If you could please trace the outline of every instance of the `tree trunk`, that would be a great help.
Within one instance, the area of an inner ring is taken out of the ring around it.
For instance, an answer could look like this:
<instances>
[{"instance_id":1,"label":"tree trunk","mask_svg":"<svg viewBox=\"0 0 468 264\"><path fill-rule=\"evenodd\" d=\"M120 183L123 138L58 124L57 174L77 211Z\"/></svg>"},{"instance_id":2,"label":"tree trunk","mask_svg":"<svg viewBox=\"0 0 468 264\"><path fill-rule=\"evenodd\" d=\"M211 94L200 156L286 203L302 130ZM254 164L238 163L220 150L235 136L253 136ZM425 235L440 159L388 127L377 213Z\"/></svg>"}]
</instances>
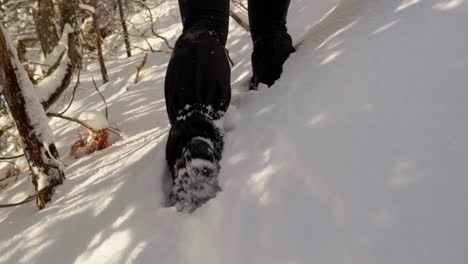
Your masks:
<instances>
[{"instance_id":1,"label":"tree trunk","mask_svg":"<svg viewBox=\"0 0 468 264\"><path fill-rule=\"evenodd\" d=\"M99 61L101 73L103 81L103 83L107 83L109 80L106 67L104 62L104 58L102 52L101 34L99 22L97 14L97 0L91 0L91 4L94 8L94 11L92 16L93 18L93 24L96 41L96 45Z\"/></svg>"},{"instance_id":2,"label":"tree trunk","mask_svg":"<svg viewBox=\"0 0 468 264\"><path fill-rule=\"evenodd\" d=\"M66 24L69 24L74 30L74 34L70 34L68 40L68 55L72 63L76 69L76 67L81 68L81 57L78 51L77 46L77 38L79 30L77 19L77 13L79 10L79 0L60 0L59 5L60 12L61 16L61 20L60 25L63 33Z\"/></svg>"},{"instance_id":3,"label":"tree trunk","mask_svg":"<svg viewBox=\"0 0 468 264\"><path fill-rule=\"evenodd\" d=\"M29 79L25 70L19 62L17 52L2 25L0 25L0 73L4 82L3 92L21 138L24 150L32 175L33 184L37 193L36 202L39 209L45 208L46 203L50 201L53 194L54 187L62 183L65 177L58 161L59 157L57 150L53 142L53 134L48 124L48 120L42 106L36 96L34 90L33 85Z\"/></svg>"},{"instance_id":4,"label":"tree trunk","mask_svg":"<svg viewBox=\"0 0 468 264\"><path fill-rule=\"evenodd\" d=\"M127 56L127 57L131 57L132 56L131 51L131 49L129 37L126 23L123 9L122 0L118 0L119 11L120 15L120 20L121 22L124 35L124 40L126 48Z\"/></svg>"},{"instance_id":5,"label":"tree trunk","mask_svg":"<svg viewBox=\"0 0 468 264\"><path fill-rule=\"evenodd\" d=\"M37 35L39 39L44 56L47 56L59 42L59 36L57 32L56 28L52 20L55 16L54 4L52 0L34 0L33 11L34 20L36 29Z\"/></svg>"}]
</instances>

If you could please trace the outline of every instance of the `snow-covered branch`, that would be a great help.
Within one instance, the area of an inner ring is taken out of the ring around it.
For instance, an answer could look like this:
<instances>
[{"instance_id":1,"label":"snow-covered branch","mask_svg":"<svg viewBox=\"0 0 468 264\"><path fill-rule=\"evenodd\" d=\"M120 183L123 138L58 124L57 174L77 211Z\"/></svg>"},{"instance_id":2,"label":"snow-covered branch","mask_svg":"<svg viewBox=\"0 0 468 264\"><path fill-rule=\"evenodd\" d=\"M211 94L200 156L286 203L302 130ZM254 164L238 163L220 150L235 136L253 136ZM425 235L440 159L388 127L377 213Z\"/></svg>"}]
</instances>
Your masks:
<instances>
[{"instance_id":1,"label":"snow-covered branch","mask_svg":"<svg viewBox=\"0 0 468 264\"><path fill-rule=\"evenodd\" d=\"M40 82L36 87L36 93L40 101L46 110L58 99L70 83L73 75L74 66L69 56L69 35L74 33L73 29L69 24L65 24L59 44L54 49L47 57L44 62L44 64L49 66L42 66L43 70L47 71L47 77Z\"/></svg>"},{"instance_id":2,"label":"snow-covered branch","mask_svg":"<svg viewBox=\"0 0 468 264\"><path fill-rule=\"evenodd\" d=\"M35 90L38 97L41 103L47 102L51 97L57 90L57 89L61 87L65 78L66 78L68 73L71 66L71 62L68 56L67 52L64 51L62 55L59 63L55 70L48 76L44 79L37 85Z\"/></svg>"},{"instance_id":3,"label":"snow-covered branch","mask_svg":"<svg viewBox=\"0 0 468 264\"><path fill-rule=\"evenodd\" d=\"M94 14L95 12L96 14L95 8L92 6L85 4L79 4L79 7L82 9Z\"/></svg>"},{"instance_id":4,"label":"snow-covered branch","mask_svg":"<svg viewBox=\"0 0 468 264\"><path fill-rule=\"evenodd\" d=\"M65 24L62 34L62 35L58 44L53 50L45 59L43 63L43 64L47 66L43 66L42 68L44 72L48 72L50 67L54 65L59 59L62 54L67 50L68 50L68 40L69 34L73 33L74 31L72 27L68 24Z\"/></svg>"}]
</instances>

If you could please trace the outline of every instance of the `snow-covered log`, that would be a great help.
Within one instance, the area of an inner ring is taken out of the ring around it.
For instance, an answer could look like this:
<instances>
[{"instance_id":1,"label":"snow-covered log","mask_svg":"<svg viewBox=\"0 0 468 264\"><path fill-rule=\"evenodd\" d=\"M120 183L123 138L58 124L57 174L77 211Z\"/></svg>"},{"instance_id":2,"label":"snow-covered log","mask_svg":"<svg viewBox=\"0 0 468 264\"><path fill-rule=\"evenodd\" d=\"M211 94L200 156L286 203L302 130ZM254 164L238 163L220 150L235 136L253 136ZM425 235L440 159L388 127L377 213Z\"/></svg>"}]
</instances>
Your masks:
<instances>
[{"instance_id":1,"label":"snow-covered log","mask_svg":"<svg viewBox=\"0 0 468 264\"><path fill-rule=\"evenodd\" d=\"M43 70L47 71L47 77L40 82L39 83L36 88L36 92L40 101L46 110L54 103L56 102L70 84L72 79L75 66L72 62L69 56L69 35L74 34L74 30L69 24L65 24L59 44L54 49L47 57L44 62Z\"/></svg>"},{"instance_id":2,"label":"snow-covered log","mask_svg":"<svg viewBox=\"0 0 468 264\"><path fill-rule=\"evenodd\" d=\"M69 24L65 24L59 43L44 61L44 66L41 68L48 73L46 78L45 78L37 85L35 90L40 102L43 104L45 109L49 108L60 96L70 83L73 75L73 68L74 68L68 55L68 35L73 33L73 29Z\"/></svg>"},{"instance_id":3,"label":"snow-covered log","mask_svg":"<svg viewBox=\"0 0 468 264\"><path fill-rule=\"evenodd\" d=\"M81 58L76 46L76 30L77 26L76 19L76 14L79 9L78 4L78 0L60 1L59 3L59 7L62 18L61 22L62 32L61 38L59 43L45 60L43 64L48 65L43 70L47 71L47 76L38 86L38 94L41 102L45 110L49 109L60 97L70 84L74 73L75 69L81 67Z\"/></svg>"},{"instance_id":4,"label":"snow-covered log","mask_svg":"<svg viewBox=\"0 0 468 264\"><path fill-rule=\"evenodd\" d=\"M18 130L23 143L24 151L31 170L33 183L37 194L36 202L39 209L45 208L46 203L50 201L53 193L53 188L63 182L64 174L60 165L58 153L54 143L53 134L49 126L47 117L44 110L37 97L32 83L29 78L25 70L19 61L17 52L6 31L0 23L0 74L4 81L4 87L3 92Z\"/></svg>"},{"instance_id":5,"label":"snow-covered log","mask_svg":"<svg viewBox=\"0 0 468 264\"><path fill-rule=\"evenodd\" d=\"M44 60L42 64L42 70L45 72L50 72L54 65L60 60L61 56L64 52L68 50L68 46L69 34L73 33L73 29L69 24L65 24L64 28L63 29L61 37L58 43L54 48L47 56Z\"/></svg>"}]
</instances>

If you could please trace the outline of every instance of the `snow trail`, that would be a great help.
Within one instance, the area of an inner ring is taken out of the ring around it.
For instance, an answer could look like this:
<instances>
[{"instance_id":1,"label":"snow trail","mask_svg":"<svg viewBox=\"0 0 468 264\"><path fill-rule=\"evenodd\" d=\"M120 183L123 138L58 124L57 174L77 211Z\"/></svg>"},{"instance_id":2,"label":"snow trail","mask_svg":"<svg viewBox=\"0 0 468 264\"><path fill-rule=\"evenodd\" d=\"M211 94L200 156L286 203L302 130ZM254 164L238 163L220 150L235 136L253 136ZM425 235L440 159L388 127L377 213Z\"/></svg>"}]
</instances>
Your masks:
<instances>
[{"instance_id":1,"label":"snow trail","mask_svg":"<svg viewBox=\"0 0 468 264\"><path fill-rule=\"evenodd\" d=\"M163 208L163 181L167 173L164 162L164 148L168 127L163 98L163 78L168 56L151 55L139 85L130 85L134 72L133 65L141 61L141 57L109 63L111 83L100 88L108 99L111 117L126 134L124 140L109 149L70 163L68 180L57 190L56 201L44 211L36 212L32 205L0 212L0 263L155 263L235 264L244 263L386 263L462 264L468 258L466 247L468 211L466 200L468 145L466 116L468 40L456 27L468 23L468 6L466 2L431 0L424 1L386 0L297 1L291 5L291 29L296 39L309 32L301 47L286 64L283 76L272 88L243 94L236 99L237 109L232 108L226 120L229 127L220 177L221 193L190 215L177 213L174 208ZM250 37L242 28L231 21L229 49L235 63L232 80L236 87L243 85L250 75ZM63 154L74 130L58 121L55 125ZM91 100L84 92L74 111L95 110L100 99ZM0 194L0 201L13 200L28 183L24 178L6 194ZM83 78L88 85L94 71L88 71ZM174 14L175 4L167 13Z\"/></svg>"}]
</instances>

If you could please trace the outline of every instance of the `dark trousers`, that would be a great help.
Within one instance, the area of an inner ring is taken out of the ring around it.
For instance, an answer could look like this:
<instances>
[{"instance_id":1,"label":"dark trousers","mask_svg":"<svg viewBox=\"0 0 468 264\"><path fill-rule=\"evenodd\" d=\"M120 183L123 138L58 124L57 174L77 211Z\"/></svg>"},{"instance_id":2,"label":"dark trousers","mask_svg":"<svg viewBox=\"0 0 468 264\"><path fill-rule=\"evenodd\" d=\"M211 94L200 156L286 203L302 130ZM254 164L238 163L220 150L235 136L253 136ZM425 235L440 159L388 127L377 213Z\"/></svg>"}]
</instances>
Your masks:
<instances>
[{"instance_id":1,"label":"dark trousers","mask_svg":"<svg viewBox=\"0 0 468 264\"><path fill-rule=\"evenodd\" d=\"M179 5L183 26L183 33L176 42L172 56L167 69L165 84L165 94L167 110L171 126L166 152L166 157L169 167L171 168L187 142L194 137L207 137L215 142L215 146L219 146L220 155L222 151L222 137L217 133L216 128L208 129L209 124L202 125L204 119L208 123L222 117L229 106L231 94L230 79L230 68L228 54L225 48L228 33L229 17L229 0L179 0ZM286 31L286 17L290 0L249 0L249 19L253 41L274 31Z\"/></svg>"},{"instance_id":2,"label":"dark trousers","mask_svg":"<svg viewBox=\"0 0 468 264\"><path fill-rule=\"evenodd\" d=\"M203 24L206 25L211 29L223 35L221 41L225 46L228 31L229 9L229 0L179 0L179 6L185 33L191 26ZM267 34L273 31L282 31L286 32L286 18L290 0L248 0L249 21L252 37L255 42L255 36L260 36L263 34Z\"/></svg>"}]
</instances>

